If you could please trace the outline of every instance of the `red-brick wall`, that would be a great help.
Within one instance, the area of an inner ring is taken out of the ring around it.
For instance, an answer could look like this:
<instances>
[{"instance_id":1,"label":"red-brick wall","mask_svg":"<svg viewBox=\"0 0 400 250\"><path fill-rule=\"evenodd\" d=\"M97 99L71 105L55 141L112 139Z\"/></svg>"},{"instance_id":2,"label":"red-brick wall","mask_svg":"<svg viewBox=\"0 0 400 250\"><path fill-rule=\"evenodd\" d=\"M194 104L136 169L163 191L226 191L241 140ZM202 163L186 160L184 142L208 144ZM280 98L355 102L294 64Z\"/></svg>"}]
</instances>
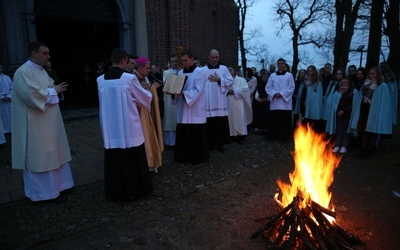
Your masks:
<instances>
[{"instance_id":1,"label":"red-brick wall","mask_svg":"<svg viewBox=\"0 0 400 250\"><path fill-rule=\"evenodd\" d=\"M146 9L148 34L149 60L161 66L165 66L169 58L170 54L176 53L176 47L181 46L185 48L190 48L202 63L208 63L208 52L215 47L220 53L220 58L226 65L233 66L237 66L238 56L238 45L237 41L238 31L238 10L232 0L193 0L189 1L169 0L164 1L150 0L146 0Z\"/></svg>"},{"instance_id":2,"label":"red-brick wall","mask_svg":"<svg viewBox=\"0 0 400 250\"><path fill-rule=\"evenodd\" d=\"M194 2L192 19L194 20L192 23L192 30L197 30L198 32L192 34L193 38L193 45L195 53L201 60L204 64L208 62L208 56L210 49L217 49L220 54L220 59L225 65L232 66L236 66L238 61L238 29L239 25L238 10L233 1L227 0L220 1L210 0L206 1L198 0Z\"/></svg>"}]
</instances>

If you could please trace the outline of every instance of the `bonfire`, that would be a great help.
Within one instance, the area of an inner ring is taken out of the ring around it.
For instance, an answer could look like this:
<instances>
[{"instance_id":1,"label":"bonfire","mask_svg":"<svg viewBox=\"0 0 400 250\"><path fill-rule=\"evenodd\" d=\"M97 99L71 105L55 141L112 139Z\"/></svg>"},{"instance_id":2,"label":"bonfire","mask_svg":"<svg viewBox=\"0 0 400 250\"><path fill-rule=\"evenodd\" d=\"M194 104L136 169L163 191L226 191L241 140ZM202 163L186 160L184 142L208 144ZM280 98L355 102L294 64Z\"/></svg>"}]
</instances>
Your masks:
<instances>
[{"instance_id":1,"label":"bonfire","mask_svg":"<svg viewBox=\"0 0 400 250\"><path fill-rule=\"evenodd\" d=\"M332 152L332 146L329 141L324 140L324 135L316 133L308 125L298 127L295 132L295 149L292 154L295 162L295 168L293 172L289 174L290 183L286 183L280 179L277 182L279 188L275 196L275 200L279 208L279 212L276 216L258 219L255 221L268 220L266 224L258 229L251 237L255 238L261 235L267 240L270 247L274 248L291 249L351 249L354 244L362 243L360 239L336 224L335 220L336 214L332 200L332 193L328 190L334 179L334 171L338 167L342 157Z\"/></svg>"}]
</instances>

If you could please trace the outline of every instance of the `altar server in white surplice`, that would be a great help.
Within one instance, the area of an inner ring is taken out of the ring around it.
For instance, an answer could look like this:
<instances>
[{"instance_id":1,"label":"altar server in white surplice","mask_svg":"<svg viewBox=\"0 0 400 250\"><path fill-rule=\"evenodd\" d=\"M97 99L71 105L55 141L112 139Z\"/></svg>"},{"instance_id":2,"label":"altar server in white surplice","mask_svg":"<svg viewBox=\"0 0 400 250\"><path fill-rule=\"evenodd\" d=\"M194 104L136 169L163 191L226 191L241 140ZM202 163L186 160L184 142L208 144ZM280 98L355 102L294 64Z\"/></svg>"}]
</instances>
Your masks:
<instances>
[{"instance_id":1,"label":"altar server in white surplice","mask_svg":"<svg viewBox=\"0 0 400 250\"><path fill-rule=\"evenodd\" d=\"M292 134L291 126L292 122L292 98L295 86L293 75L289 72L286 71L286 63L284 59L278 59L277 63L278 65L278 71L270 76L265 89L267 93L270 100L269 127L267 134L270 139L275 140L279 140L282 142L287 142L291 138Z\"/></svg>"},{"instance_id":2,"label":"altar server in white surplice","mask_svg":"<svg viewBox=\"0 0 400 250\"><path fill-rule=\"evenodd\" d=\"M177 75L183 75L187 76L187 79L181 94L174 96L174 99L177 104L177 120L176 143L174 155L175 161L180 162L190 161L194 165L209 159L210 155L208 144L208 140L206 124L206 114L205 103L206 99L204 82L200 81L201 69L194 62L194 53L190 50L184 50L181 55L184 68L179 71Z\"/></svg>"},{"instance_id":3,"label":"altar server in white surplice","mask_svg":"<svg viewBox=\"0 0 400 250\"><path fill-rule=\"evenodd\" d=\"M104 143L105 152L104 165L104 176L105 194L107 198L117 201L126 200L133 200L140 196L146 195L153 191L153 186L148 167L144 142L144 137L139 115L138 106L150 112L150 106L152 99L151 93L143 88L135 75L123 72L128 59L128 54L123 48L117 48L112 51L111 56L112 68L106 73L97 78L100 109L100 120Z\"/></svg>"},{"instance_id":4,"label":"altar server in white surplice","mask_svg":"<svg viewBox=\"0 0 400 250\"><path fill-rule=\"evenodd\" d=\"M218 151L222 153L224 152L223 144L229 140L229 129L228 116L227 97L227 93L233 84L233 79L227 67L219 63L219 52L214 49L210 51L209 58L209 64L202 68L202 81L204 81L206 90L206 104L207 128L209 139L210 150L212 150L214 146L217 146Z\"/></svg>"},{"instance_id":5,"label":"altar server in white surplice","mask_svg":"<svg viewBox=\"0 0 400 250\"><path fill-rule=\"evenodd\" d=\"M4 128L4 133L10 133L11 131L11 111L12 89L12 81L10 77L4 74L3 73L3 66L0 62L0 115L2 119L2 123Z\"/></svg>"},{"instance_id":6,"label":"altar server in white surplice","mask_svg":"<svg viewBox=\"0 0 400 250\"><path fill-rule=\"evenodd\" d=\"M36 41L31 43L28 47L30 57L28 61L18 68L14 75L12 109L12 167L15 169L24 169L23 175L25 195L33 201L51 200L55 199L59 201L63 200L63 196L59 195L61 191L72 188L74 184L69 163L71 159L69 146L61 114L58 103L58 94L66 90L68 85L64 82L56 86L43 67L50 60L49 49L44 43Z\"/></svg>"},{"instance_id":7,"label":"altar server in white surplice","mask_svg":"<svg viewBox=\"0 0 400 250\"><path fill-rule=\"evenodd\" d=\"M229 66L229 70L234 80L234 83L231 88L228 92L228 115L230 135L231 137L235 137L241 145L242 144L246 135L248 134L247 125L251 123L253 119L252 110L252 104L250 96L250 90L247 81L243 78L237 75L237 71L233 68Z\"/></svg>"}]
</instances>

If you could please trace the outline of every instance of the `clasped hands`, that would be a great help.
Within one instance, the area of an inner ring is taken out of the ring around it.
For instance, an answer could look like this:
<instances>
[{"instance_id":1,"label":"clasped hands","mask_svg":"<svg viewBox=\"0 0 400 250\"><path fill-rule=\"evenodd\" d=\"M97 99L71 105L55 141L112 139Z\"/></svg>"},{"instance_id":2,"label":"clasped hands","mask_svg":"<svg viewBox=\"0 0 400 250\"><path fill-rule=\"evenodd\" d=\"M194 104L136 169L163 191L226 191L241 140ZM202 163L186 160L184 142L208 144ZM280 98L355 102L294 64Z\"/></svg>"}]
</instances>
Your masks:
<instances>
[{"instance_id":1,"label":"clasped hands","mask_svg":"<svg viewBox=\"0 0 400 250\"><path fill-rule=\"evenodd\" d=\"M219 82L220 80L220 78L216 72L215 71L214 75L210 74L208 77L208 80L212 82Z\"/></svg>"},{"instance_id":2,"label":"clasped hands","mask_svg":"<svg viewBox=\"0 0 400 250\"><path fill-rule=\"evenodd\" d=\"M7 97L2 97L1 100L3 102L11 102L11 98Z\"/></svg>"}]
</instances>

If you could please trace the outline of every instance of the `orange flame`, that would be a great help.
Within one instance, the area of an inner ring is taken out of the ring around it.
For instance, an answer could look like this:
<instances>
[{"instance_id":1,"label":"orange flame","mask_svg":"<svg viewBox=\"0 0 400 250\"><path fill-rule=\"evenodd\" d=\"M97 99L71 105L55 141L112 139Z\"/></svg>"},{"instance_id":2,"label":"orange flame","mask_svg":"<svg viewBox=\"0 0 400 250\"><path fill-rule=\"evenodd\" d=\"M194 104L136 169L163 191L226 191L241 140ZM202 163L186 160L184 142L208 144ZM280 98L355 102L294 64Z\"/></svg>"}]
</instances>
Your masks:
<instances>
[{"instance_id":1,"label":"orange flame","mask_svg":"<svg viewBox=\"0 0 400 250\"><path fill-rule=\"evenodd\" d=\"M334 171L339 165L341 157L332 152L332 145L328 142L324 140L324 135L314 132L309 125L305 126L299 126L296 130L294 135L295 145L295 150L292 154L295 162L295 168L293 172L289 174L290 184L285 183L281 180L277 181L282 196L280 202L278 199L278 193L275 198L282 207L285 207L291 203L296 195L300 192L304 198L301 205L303 208L312 201L316 202L326 208L333 210L333 206L331 202L332 195L329 188L334 179Z\"/></svg>"}]
</instances>

